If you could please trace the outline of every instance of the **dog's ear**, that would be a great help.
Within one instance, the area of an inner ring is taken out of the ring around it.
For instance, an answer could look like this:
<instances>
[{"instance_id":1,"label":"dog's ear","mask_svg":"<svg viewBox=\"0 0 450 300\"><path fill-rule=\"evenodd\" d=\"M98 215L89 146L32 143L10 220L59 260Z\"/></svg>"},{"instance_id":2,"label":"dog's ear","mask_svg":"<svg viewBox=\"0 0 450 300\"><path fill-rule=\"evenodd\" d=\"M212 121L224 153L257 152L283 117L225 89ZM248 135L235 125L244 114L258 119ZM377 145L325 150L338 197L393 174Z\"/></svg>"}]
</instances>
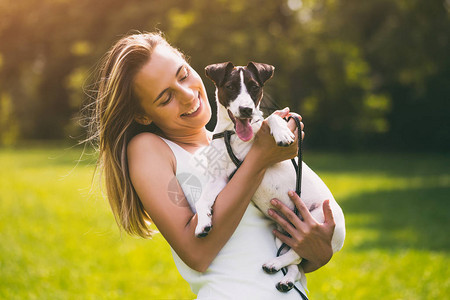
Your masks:
<instances>
[{"instance_id":1,"label":"dog's ear","mask_svg":"<svg viewBox=\"0 0 450 300\"><path fill-rule=\"evenodd\" d=\"M225 63L212 64L205 67L205 72L206 76L210 78L215 84L218 87L222 85L226 75L227 74L234 68L234 65L230 62L223 62Z\"/></svg>"},{"instance_id":2,"label":"dog's ear","mask_svg":"<svg viewBox=\"0 0 450 300\"><path fill-rule=\"evenodd\" d=\"M249 62L247 66L247 69L251 71L255 75L261 86L263 86L265 82L273 76L274 71L275 67L271 65L265 64L263 63Z\"/></svg>"}]
</instances>

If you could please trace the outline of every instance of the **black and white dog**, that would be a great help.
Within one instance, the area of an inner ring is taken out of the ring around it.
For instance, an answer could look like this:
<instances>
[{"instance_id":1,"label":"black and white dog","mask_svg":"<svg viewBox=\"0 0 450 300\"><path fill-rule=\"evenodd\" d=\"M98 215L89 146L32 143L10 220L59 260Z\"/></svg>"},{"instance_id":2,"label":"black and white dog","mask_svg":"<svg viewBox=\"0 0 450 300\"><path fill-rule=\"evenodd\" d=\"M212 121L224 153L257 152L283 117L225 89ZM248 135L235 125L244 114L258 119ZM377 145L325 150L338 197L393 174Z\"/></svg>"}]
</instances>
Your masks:
<instances>
[{"instance_id":1,"label":"black and white dog","mask_svg":"<svg viewBox=\"0 0 450 300\"><path fill-rule=\"evenodd\" d=\"M255 132L260 128L263 118L259 107L263 94L263 84L273 76L274 67L266 64L250 62L246 67L239 66L235 67L231 62L210 65L205 68L206 74L216 85L216 100L218 104L218 115L217 124L214 130L215 135L231 129L234 133L230 138L231 147L235 155L240 161L244 160L250 148ZM302 200L309 209L314 218L319 222L324 222L322 204L324 200L329 199L336 225L332 241L333 253L342 248L345 235L345 225L343 212L324 183L306 164L302 163ZM288 196L288 190L295 190L296 182L296 174L291 162L287 160L274 165L266 171L263 180L252 199L255 205L266 215L269 208L271 199L277 198L293 210L294 205ZM227 183L229 177L236 169L235 164L223 161L221 166L215 166L214 170L221 170L216 176L210 176L210 181L201 197L196 203L198 222L195 233L197 237L205 236L212 229L212 207L217 196ZM287 291L291 289L296 281L301 279L301 273L298 266L302 259L292 249L264 264L263 269L269 273L278 272L282 267L287 267L288 272L277 285L278 290ZM285 146L293 143L295 137L287 126L287 122L278 115L274 113L267 118L270 131L278 145ZM216 150L211 152L205 151L208 162L214 161L217 165L217 148L226 153L224 138L216 138L207 146ZM277 246L280 247L281 243L277 238ZM208 153L215 153L215 156L208 156Z\"/></svg>"}]
</instances>

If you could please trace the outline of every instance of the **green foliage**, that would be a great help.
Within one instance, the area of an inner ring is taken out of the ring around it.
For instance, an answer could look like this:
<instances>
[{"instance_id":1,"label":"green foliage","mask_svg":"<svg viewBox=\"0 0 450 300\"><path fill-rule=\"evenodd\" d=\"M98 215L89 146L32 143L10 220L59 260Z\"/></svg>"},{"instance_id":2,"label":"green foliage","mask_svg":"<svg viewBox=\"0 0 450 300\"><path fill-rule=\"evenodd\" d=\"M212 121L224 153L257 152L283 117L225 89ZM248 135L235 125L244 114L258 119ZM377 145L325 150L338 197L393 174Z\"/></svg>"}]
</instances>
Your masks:
<instances>
[{"instance_id":1,"label":"green foliage","mask_svg":"<svg viewBox=\"0 0 450 300\"><path fill-rule=\"evenodd\" d=\"M20 148L0 149L0 210L2 214L0 221L0 299L193 299L194 295L178 273L172 259L169 246L159 234L152 240L132 238L119 233L106 200L102 198L94 178L94 190L90 189L95 155L85 155L77 165L82 149L45 146L26 145ZM307 276L311 299L353 299L357 300L386 299L445 299L450 291L449 251L450 240L446 230L450 225L448 196L450 189L449 156L395 154L391 155L358 154L307 153L306 161L325 181L344 210L347 228L347 235L344 247L325 267Z\"/></svg>"},{"instance_id":2,"label":"green foliage","mask_svg":"<svg viewBox=\"0 0 450 300\"><path fill-rule=\"evenodd\" d=\"M6 93L0 96L0 145L11 145L15 143L18 136L18 125L16 120L14 117L12 101L10 96Z\"/></svg>"},{"instance_id":3,"label":"green foliage","mask_svg":"<svg viewBox=\"0 0 450 300\"><path fill-rule=\"evenodd\" d=\"M303 115L308 128L308 142L311 147L351 149L366 148L388 148L443 151L450 150L450 123L445 121L450 113L450 59L448 55L450 28L448 0L421 1L417 0L276 0L272 1L252 0L191 0L187 1L173 0L132 0L74 1L32 0L16 1L0 0L0 93L7 93L12 99L14 115L20 121L18 130L22 138L58 138L81 133L73 119L87 97L84 90L89 93L94 82L93 71L95 64L116 39L132 30L149 31L162 29L170 42L190 56L193 67L202 75L204 67L211 63L230 61L240 65L252 60L273 64L276 68L275 77L267 83L266 91L277 107L287 106ZM205 78L211 102L214 96L212 83Z\"/></svg>"}]
</instances>

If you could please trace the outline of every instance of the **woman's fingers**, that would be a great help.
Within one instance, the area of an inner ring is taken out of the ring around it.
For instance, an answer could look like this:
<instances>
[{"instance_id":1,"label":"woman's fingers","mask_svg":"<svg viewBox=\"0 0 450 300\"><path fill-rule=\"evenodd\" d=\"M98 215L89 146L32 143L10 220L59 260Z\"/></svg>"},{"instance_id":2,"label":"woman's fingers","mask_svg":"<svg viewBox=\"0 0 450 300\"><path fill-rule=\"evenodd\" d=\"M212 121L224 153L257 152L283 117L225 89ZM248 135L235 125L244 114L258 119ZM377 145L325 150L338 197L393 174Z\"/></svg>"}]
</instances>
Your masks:
<instances>
[{"instance_id":1,"label":"woman's fingers","mask_svg":"<svg viewBox=\"0 0 450 300\"><path fill-rule=\"evenodd\" d=\"M291 112L290 111L289 107L283 108L285 109L275 111L274 113L282 118L292 117L296 117L301 121L303 119L302 118L299 114ZM297 126L294 120L292 119L291 118L288 122L288 127L292 132L296 133L297 127ZM301 122L300 123L300 124L302 135L302 140L304 137L305 133L303 132L304 126L305 125Z\"/></svg>"},{"instance_id":2,"label":"woman's fingers","mask_svg":"<svg viewBox=\"0 0 450 300\"><path fill-rule=\"evenodd\" d=\"M296 133L298 129L296 124L294 120L295 119L290 119L287 124L289 129L293 132ZM304 126L303 122L301 122L300 123L301 130L302 136L302 141L304 138L305 133L303 132ZM294 116L298 117L300 121L302 120L302 117L299 115L295 113L289 113L288 116Z\"/></svg>"},{"instance_id":3,"label":"woman's fingers","mask_svg":"<svg viewBox=\"0 0 450 300\"><path fill-rule=\"evenodd\" d=\"M295 231L292 224L290 223L273 209L269 209L268 213L270 217L284 229L284 231L285 231L291 234L292 233ZM273 205L278 209L277 205ZM276 201L280 202L277 200L276 200ZM272 202L273 204L273 199Z\"/></svg>"},{"instance_id":4,"label":"woman's fingers","mask_svg":"<svg viewBox=\"0 0 450 300\"><path fill-rule=\"evenodd\" d=\"M292 238L291 238L278 230L274 229L273 232L274 235L283 243L287 245L292 248L293 244L292 242Z\"/></svg>"},{"instance_id":5,"label":"woman's fingers","mask_svg":"<svg viewBox=\"0 0 450 300\"><path fill-rule=\"evenodd\" d=\"M301 225L301 221L295 213L288 207L277 199L272 199L271 203L274 207L278 211L287 219L287 222L284 218L280 217L282 220L290 225L291 224L296 228L300 228L302 224ZM289 231L287 231L291 234L293 234L293 232ZM279 224L282 225L284 224Z\"/></svg>"},{"instance_id":6,"label":"woman's fingers","mask_svg":"<svg viewBox=\"0 0 450 300\"><path fill-rule=\"evenodd\" d=\"M334 218L330 204L330 200L325 200L323 204L324 222L326 224L330 226L335 227L335 223Z\"/></svg>"},{"instance_id":7,"label":"woman's fingers","mask_svg":"<svg viewBox=\"0 0 450 300\"><path fill-rule=\"evenodd\" d=\"M291 190L288 194L290 198L293 202L297 208L300 215L303 219L303 222L306 222L310 224L317 223L317 222L311 214L309 210L304 203L296 193ZM298 216L288 207L277 199L272 199L271 203L281 214L285 216L292 225L297 228L301 226L302 222ZM324 223L330 227L334 227L335 223L333 213L330 204L330 200L325 200L323 203ZM278 219L282 222L288 223L286 220L277 214L272 210L270 210L270 213L277 216L276 220L279 224Z\"/></svg>"},{"instance_id":8,"label":"woman's fingers","mask_svg":"<svg viewBox=\"0 0 450 300\"><path fill-rule=\"evenodd\" d=\"M278 115L282 118L284 118L290 114L290 111L289 107L287 107L281 110L278 110L274 112L277 116Z\"/></svg>"},{"instance_id":9,"label":"woman's fingers","mask_svg":"<svg viewBox=\"0 0 450 300\"><path fill-rule=\"evenodd\" d=\"M315 223L315 220L310 213L309 209L306 206L303 201L301 201L300 197L293 191L289 191L288 194L291 200L297 208L305 223L306 222L310 222L314 221Z\"/></svg>"},{"instance_id":10,"label":"woman's fingers","mask_svg":"<svg viewBox=\"0 0 450 300\"><path fill-rule=\"evenodd\" d=\"M287 124L288 128L293 132L297 129L297 126L294 120L295 119L290 119ZM303 131L304 126L302 122L301 122L300 123L301 127L303 128L301 128ZM301 119L300 117L300 122L301 120Z\"/></svg>"},{"instance_id":11,"label":"woman's fingers","mask_svg":"<svg viewBox=\"0 0 450 300\"><path fill-rule=\"evenodd\" d=\"M288 123L289 127L291 125L296 126L296 124L294 120L292 119L295 117L297 117L299 119L301 126L302 131L304 128L304 126L302 122L301 123L302 119L301 115L298 114L294 112L290 112L287 114L287 118L293 117L290 119L289 119Z\"/></svg>"}]
</instances>

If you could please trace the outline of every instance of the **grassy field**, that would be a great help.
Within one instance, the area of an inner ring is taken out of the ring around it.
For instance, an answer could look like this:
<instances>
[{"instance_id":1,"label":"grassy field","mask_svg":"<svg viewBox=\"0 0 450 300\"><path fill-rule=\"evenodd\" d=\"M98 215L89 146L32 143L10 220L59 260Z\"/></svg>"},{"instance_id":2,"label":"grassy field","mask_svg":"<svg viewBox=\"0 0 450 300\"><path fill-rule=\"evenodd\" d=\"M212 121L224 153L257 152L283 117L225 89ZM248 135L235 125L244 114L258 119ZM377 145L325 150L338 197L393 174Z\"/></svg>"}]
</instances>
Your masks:
<instances>
[{"instance_id":1,"label":"grassy field","mask_svg":"<svg viewBox=\"0 0 450 300\"><path fill-rule=\"evenodd\" d=\"M194 295L175 269L167 243L158 234L152 241L129 237L119 232L107 203L98 190L90 191L94 162L87 157L76 166L81 150L54 146L31 146L0 150L0 299L193 299ZM374 154L347 154L305 153L305 160L326 182L343 208L347 224L347 237L343 250L335 255L328 265L308 276L310 299L446 299L450 293L450 195L450 155Z\"/></svg>"}]
</instances>

